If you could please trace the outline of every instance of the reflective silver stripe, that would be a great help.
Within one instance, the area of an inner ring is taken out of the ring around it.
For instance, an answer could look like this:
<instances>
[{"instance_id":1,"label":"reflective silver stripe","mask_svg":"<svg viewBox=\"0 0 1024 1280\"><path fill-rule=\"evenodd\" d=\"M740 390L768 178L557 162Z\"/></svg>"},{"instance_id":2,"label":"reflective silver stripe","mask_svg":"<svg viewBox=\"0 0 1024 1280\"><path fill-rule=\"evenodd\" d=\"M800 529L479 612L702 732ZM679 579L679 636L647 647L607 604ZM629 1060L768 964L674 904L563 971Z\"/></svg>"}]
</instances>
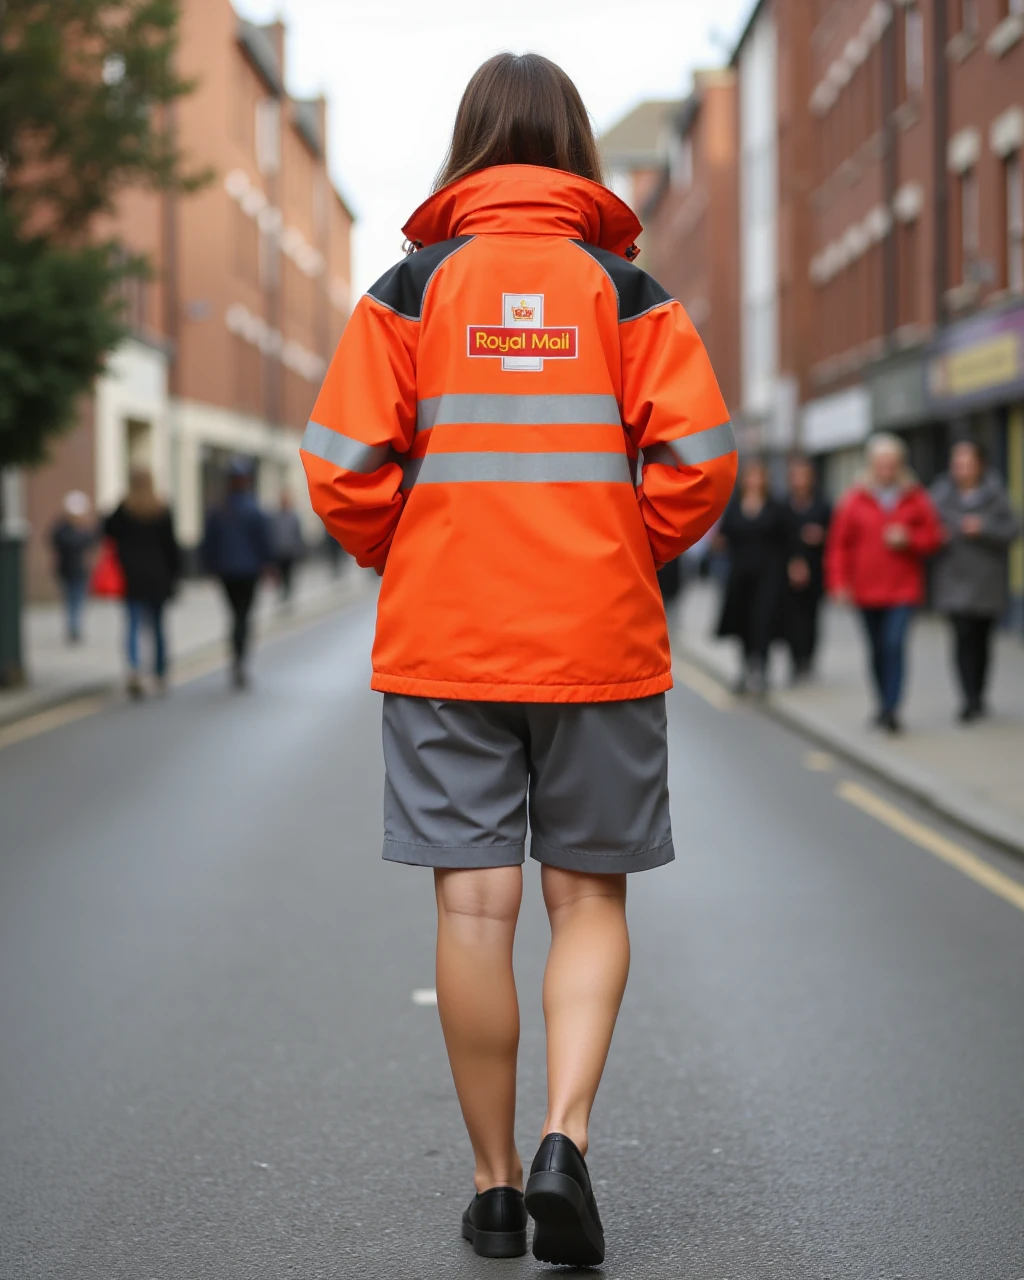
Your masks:
<instances>
[{"instance_id":1,"label":"reflective silver stripe","mask_svg":"<svg viewBox=\"0 0 1024 1280\"><path fill-rule=\"evenodd\" d=\"M654 445L643 451L644 466L653 463L675 467L682 465L697 466L736 451L736 444L730 421L718 426L688 435L675 440Z\"/></svg>"},{"instance_id":2,"label":"reflective silver stripe","mask_svg":"<svg viewBox=\"0 0 1024 1280\"><path fill-rule=\"evenodd\" d=\"M345 470L366 474L376 471L388 461L391 451L389 445L370 445L333 431L314 421L309 420L300 447L312 455Z\"/></svg>"},{"instance_id":3,"label":"reflective silver stripe","mask_svg":"<svg viewBox=\"0 0 1024 1280\"><path fill-rule=\"evenodd\" d=\"M632 483L628 459L624 453L563 452L553 453L485 452L428 453L424 458L407 460L402 488L407 490L418 484L474 482L507 482L540 483L579 482Z\"/></svg>"},{"instance_id":4,"label":"reflective silver stripe","mask_svg":"<svg viewBox=\"0 0 1024 1280\"><path fill-rule=\"evenodd\" d=\"M417 431L425 431L436 425L464 424L535 425L622 425L615 396L600 394L525 394L451 394L420 400L417 409Z\"/></svg>"}]
</instances>

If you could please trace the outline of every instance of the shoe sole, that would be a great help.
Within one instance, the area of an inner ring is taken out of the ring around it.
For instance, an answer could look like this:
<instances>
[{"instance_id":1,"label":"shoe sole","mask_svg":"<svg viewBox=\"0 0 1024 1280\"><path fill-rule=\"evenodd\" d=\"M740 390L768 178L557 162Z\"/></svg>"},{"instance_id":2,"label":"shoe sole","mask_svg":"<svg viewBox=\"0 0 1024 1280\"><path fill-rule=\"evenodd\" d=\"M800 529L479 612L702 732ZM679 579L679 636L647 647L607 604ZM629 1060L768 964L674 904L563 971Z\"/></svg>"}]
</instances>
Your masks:
<instances>
[{"instance_id":1,"label":"shoe sole","mask_svg":"<svg viewBox=\"0 0 1024 1280\"><path fill-rule=\"evenodd\" d=\"M583 1192L574 1179L564 1174L546 1171L533 1174L528 1181L525 1195L527 1211L535 1222L533 1254L537 1260L557 1265L578 1266L596 1266L603 1262L605 1254L604 1236L588 1210Z\"/></svg>"},{"instance_id":2,"label":"shoe sole","mask_svg":"<svg viewBox=\"0 0 1024 1280\"><path fill-rule=\"evenodd\" d=\"M523 1256L527 1251L527 1235L526 1230L507 1232L488 1232L479 1230L463 1221L462 1230L463 1238L470 1243L478 1256L489 1258L506 1258Z\"/></svg>"}]
</instances>

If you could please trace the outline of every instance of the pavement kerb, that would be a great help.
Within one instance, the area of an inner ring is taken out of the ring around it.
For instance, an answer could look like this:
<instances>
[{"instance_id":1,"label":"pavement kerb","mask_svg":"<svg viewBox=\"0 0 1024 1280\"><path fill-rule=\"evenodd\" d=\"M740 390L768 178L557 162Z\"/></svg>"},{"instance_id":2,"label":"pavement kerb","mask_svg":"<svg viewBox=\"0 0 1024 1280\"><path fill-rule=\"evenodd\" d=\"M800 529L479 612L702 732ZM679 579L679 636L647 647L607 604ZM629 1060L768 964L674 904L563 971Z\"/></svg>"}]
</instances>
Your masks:
<instances>
[{"instance_id":1,"label":"pavement kerb","mask_svg":"<svg viewBox=\"0 0 1024 1280\"><path fill-rule=\"evenodd\" d=\"M972 834L981 837L1024 860L1024 835L1011 820L998 810L911 765L894 761L856 740L823 718L783 703L769 692L763 699L747 699L744 704L773 718L890 785ZM674 637L680 656L724 688L730 690L730 683L721 670L697 648L678 636Z\"/></svg>"},{"instance_id":2,"label":"pavement kerb","mask_svg":"<svg viewBox=\"0 0 1024 1280\"><path fill-rule=\"evenodd\" d=\"M318 593L290 613L278 613L257 623L259 641L272 641L314 623L355 602L372 589L374 582L364 573L352 569L338 589L327 589ZM124 692L124 676L106 678L94 678L68 683L58 688L40 691L38 698L15 709L0 708L0 728L6 728L60 707L92 697L116 698ZM187 675L195 668L200 668L219 658L223 660L219 665L227 665L224 640L218 640L191 648L186 647L175 656L173 676Z\"/></svg>"}]
</instances>

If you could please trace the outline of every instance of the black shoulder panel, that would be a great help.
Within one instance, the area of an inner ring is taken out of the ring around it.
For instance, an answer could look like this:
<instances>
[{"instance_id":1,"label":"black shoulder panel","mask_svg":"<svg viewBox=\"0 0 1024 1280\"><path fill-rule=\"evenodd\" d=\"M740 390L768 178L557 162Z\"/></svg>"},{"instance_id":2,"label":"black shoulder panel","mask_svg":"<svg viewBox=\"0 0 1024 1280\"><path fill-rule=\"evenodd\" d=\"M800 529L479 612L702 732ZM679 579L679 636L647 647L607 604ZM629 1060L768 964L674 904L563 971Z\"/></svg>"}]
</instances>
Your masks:
<instances>
[{"instance_id":1,"label":"black shoulder panel","mask_svg":"<svg viewBox=\"0 0 1024 1280\"><path fill-rule=\"evenodd\" d=\"M462 236L422 248L409 255L383 275L368 291L369 295L384 306L403 317L414 320L421 319L422 306L427 287L434 273L443 262L470 240L472 236Z\"/></svg>"},{"instance_id":2,"label":"black shoulder panel","mask_svg":"<svg viewBox=\"0 0 1024 1280\"><path fill-rule=\"evenodd\" d=\"M648 274L616 254L609 251L581 241L573 241L597 262L611 280L618 298L618 314L620 323L634 319L650 310L672 300L672 296Z\"/></svg>"}]
</instances>

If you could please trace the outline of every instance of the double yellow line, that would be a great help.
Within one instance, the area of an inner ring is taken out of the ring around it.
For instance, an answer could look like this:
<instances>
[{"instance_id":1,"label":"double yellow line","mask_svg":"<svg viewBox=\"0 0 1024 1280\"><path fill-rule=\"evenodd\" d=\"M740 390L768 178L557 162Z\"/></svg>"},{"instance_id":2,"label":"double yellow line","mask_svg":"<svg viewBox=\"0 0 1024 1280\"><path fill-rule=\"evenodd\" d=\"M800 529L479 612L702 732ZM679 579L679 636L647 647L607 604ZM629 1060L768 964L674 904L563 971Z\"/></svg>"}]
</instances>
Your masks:
<instances>
[{"instance_id":1,"label":"double yellow line","mask_svg":"<svg viewBox=\"0 0 1024 1280\"><path fill-rule=\"evenodd\" d=\"M973 881L1017 908L1024 912L1024 884L1003 873L984 860L927 825L914 818L870 789L856 782L847 780L839 783L835 791L840 798L860 809L908 840L929 852Z\"/></svg>"}]
</instances>

